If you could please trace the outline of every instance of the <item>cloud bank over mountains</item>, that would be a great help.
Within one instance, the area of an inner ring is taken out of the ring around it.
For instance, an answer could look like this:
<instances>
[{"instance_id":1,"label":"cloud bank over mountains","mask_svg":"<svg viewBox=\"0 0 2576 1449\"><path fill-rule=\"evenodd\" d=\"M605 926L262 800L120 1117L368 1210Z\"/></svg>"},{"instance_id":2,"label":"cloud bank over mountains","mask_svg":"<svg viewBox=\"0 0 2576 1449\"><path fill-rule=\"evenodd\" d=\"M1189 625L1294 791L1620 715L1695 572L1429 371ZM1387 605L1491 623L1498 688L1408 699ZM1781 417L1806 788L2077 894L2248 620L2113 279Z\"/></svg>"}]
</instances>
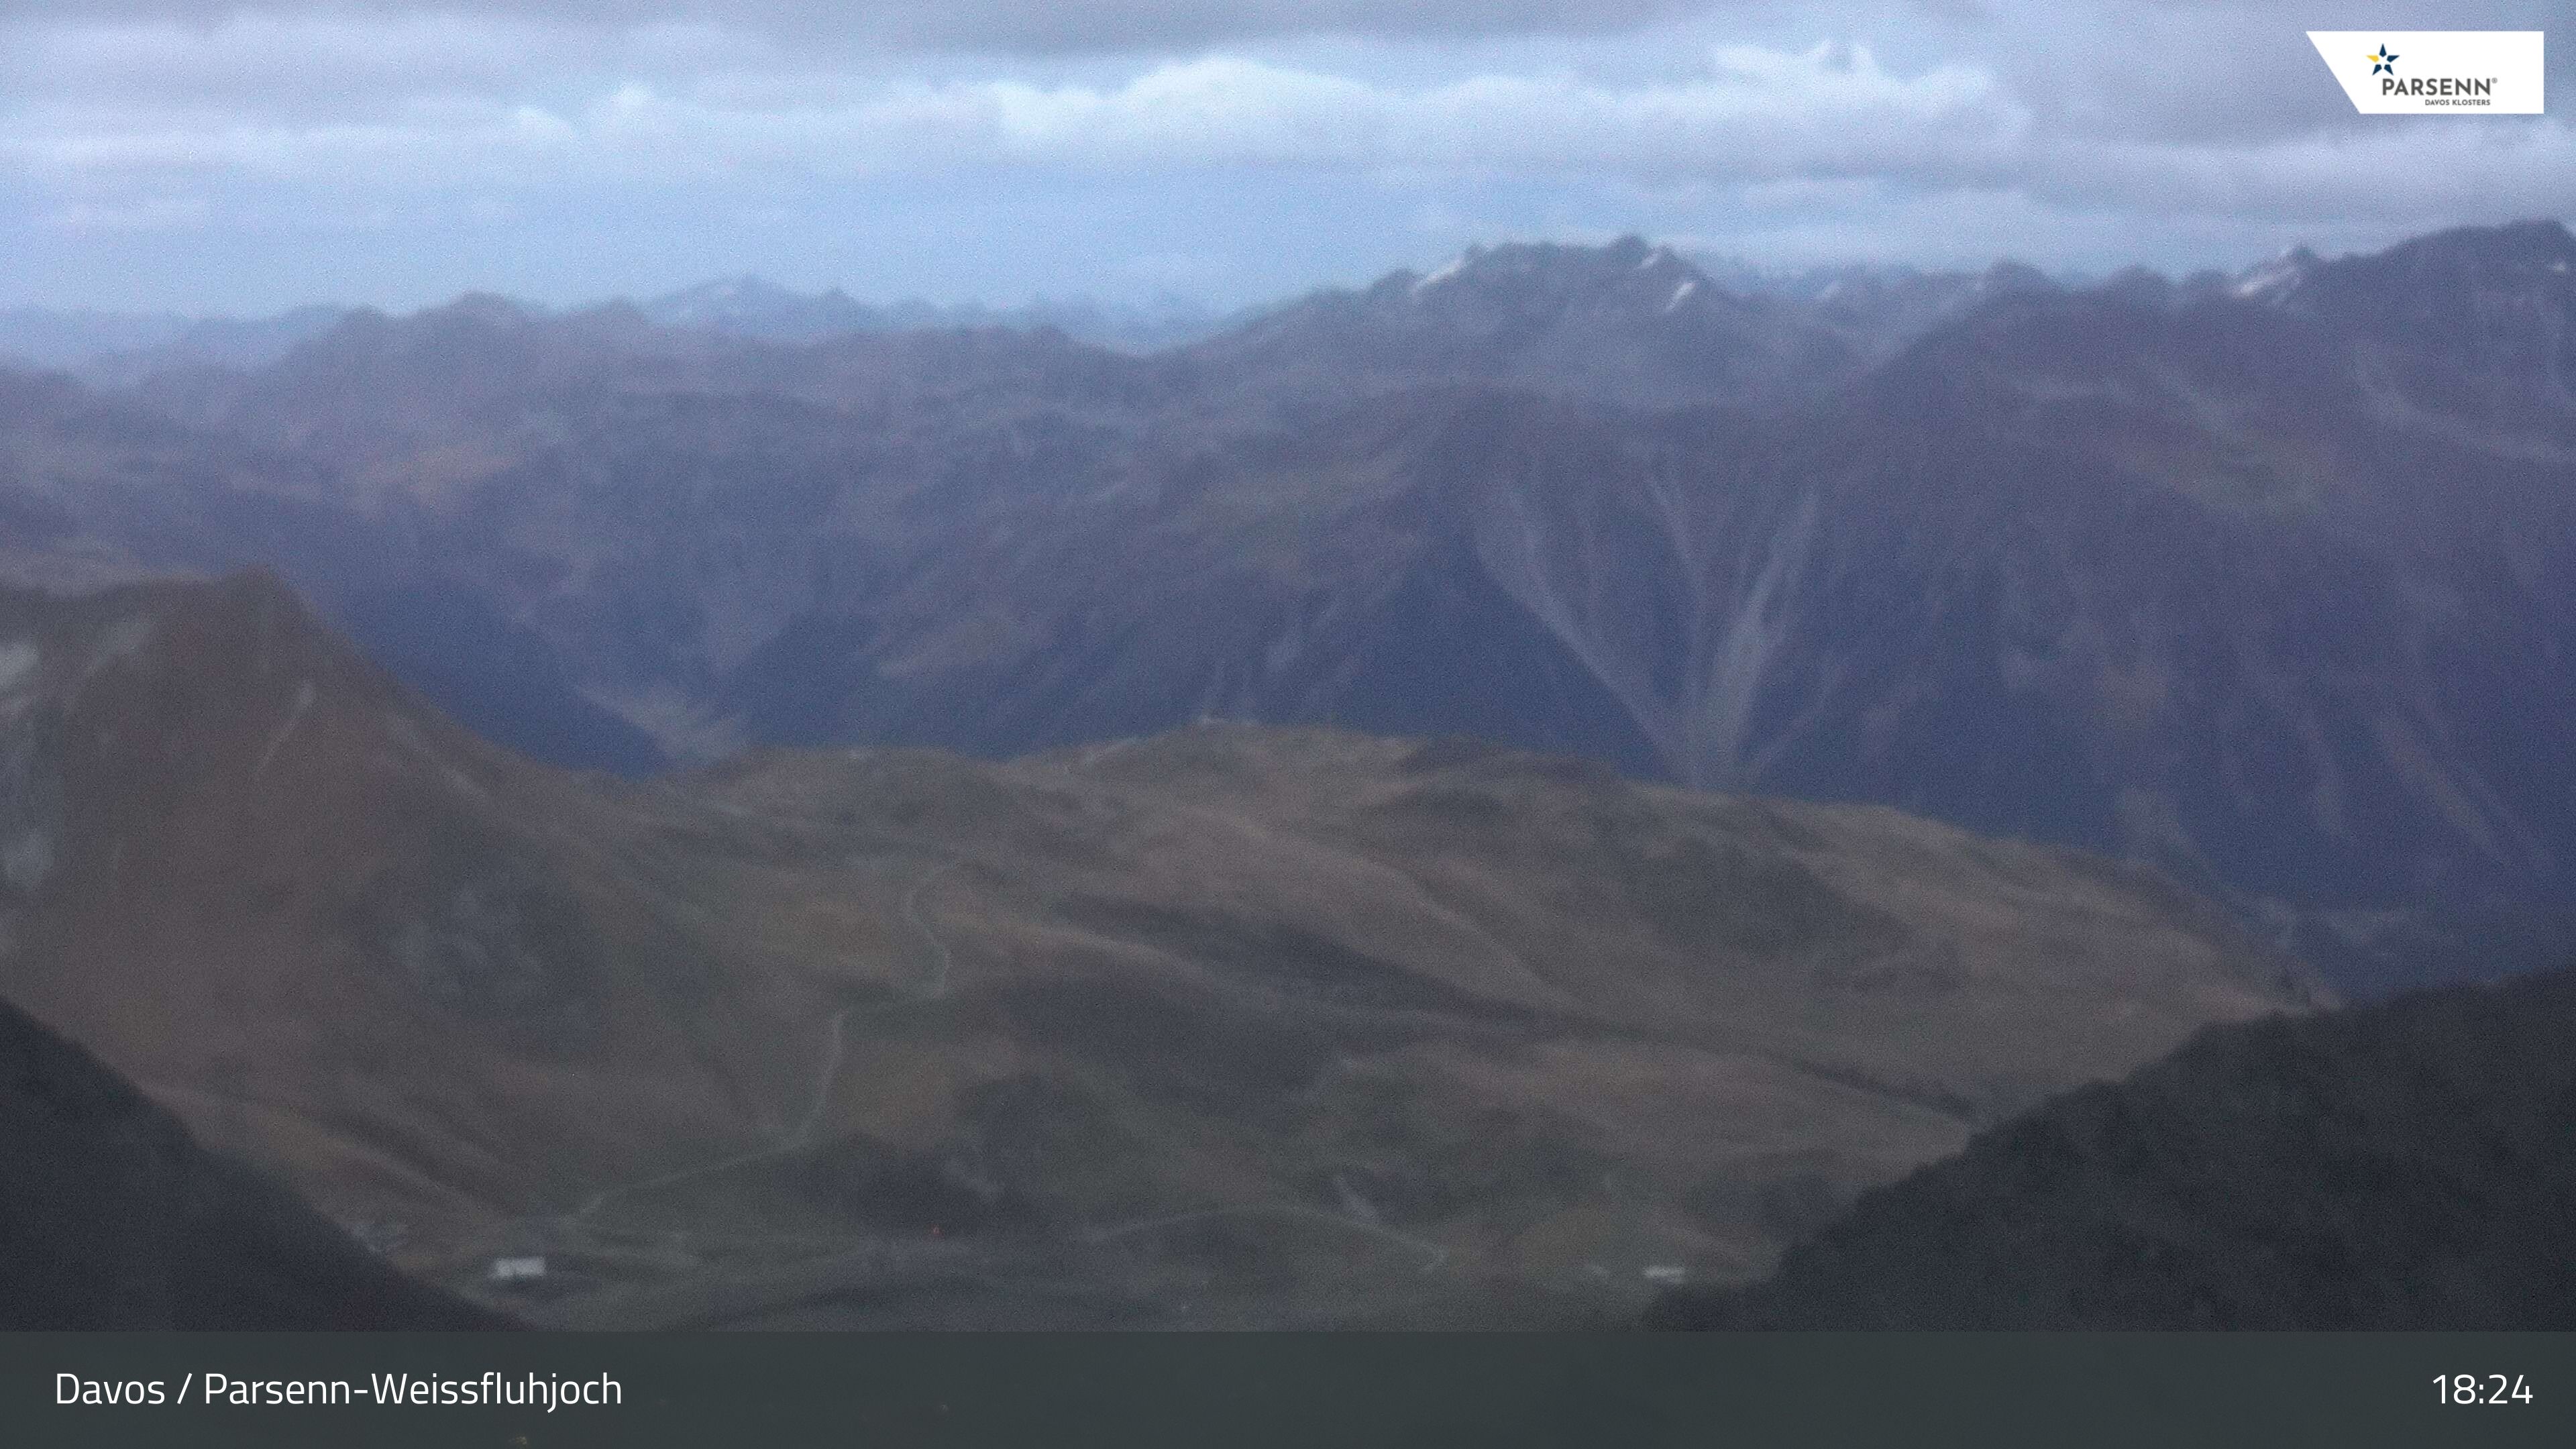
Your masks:
<instances>
[{"instance_id":1,"label":"cloud bank over mountains","mask_svg":"<svg viewBox=\"0 0 2576 1449\"><path fill-rule=\"evenodd\" d=\"M1480 238L1647 231L1778 260L1965 259L1992 242L2047 263L2105 264L2109 244L2175 266L2245 259L2296 239L2358 247L2438 224L2576 212L2576 131L2558 117L2354 117L2288 7L2137 3L1765 5L1649 0L1604 5L1252 0L1074 6L626 3L241 5L110 2L0 9L0 224L27 237L37 262L21 286L94 289L100 268L147 272L181 234L241 273L318 235L315 277L383 275L376 301L419 300L470 280L534 291L702 275L716 236L676 237L656 211L768 224L753 242L791 260L743 259L790 277L990 296L1181 285L1237 295L1351 277ZM524 275L454 278L405 250L441 228L516 227ZM906 272L878 215L908 208L943 217L926 231L959 238L948 273ZM1349 253L1334 276L1306 276L1256 243L1290 226L1316 230L1312 254ZM1196 209L1119 253L1143 197ZM979 191L995 224L1011 221L1010 192L1032 199L1021 226L976 226L952 208ZM571 287L573 258L662 272ZM2475 23L2540 26L2548 6L2509 0ZM874 254L881 276L852 275L854 250ZM127 262L71 255L100 243Z\"/></svg>"}]
</instances>

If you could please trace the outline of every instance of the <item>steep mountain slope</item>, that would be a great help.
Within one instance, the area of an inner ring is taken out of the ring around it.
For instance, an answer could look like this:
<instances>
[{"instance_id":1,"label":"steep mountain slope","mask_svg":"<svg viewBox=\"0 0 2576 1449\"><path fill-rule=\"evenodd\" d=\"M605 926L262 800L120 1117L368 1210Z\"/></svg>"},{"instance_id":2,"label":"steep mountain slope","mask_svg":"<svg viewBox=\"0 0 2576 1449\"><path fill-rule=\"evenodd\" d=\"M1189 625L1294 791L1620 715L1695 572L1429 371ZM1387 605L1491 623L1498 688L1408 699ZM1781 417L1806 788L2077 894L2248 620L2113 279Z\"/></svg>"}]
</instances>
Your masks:
<instances>
[{"instance_id":1,"label":"steep mountain slope","mask_svg":"<svg viewBox=\"0 0 2576 1449\"><path fill-rule=\"evenodd\" d=\"M2299 253L2249 279L2239 292L2276 309L2319 320L2369 344L2364 373L2375 401L2414 427L2441 427L2445 420L2511 438L2527 429L2563 438L2565 414L2576 398L2576 328L2571 328L2566 298L2576 286L2576 255L2564 226L2553 222L2527 222L2492 228L2467 228L2420 238L2379 253L2325 261Z\"/></svg>"},{"instance_id":2,"label":"steep mountain slope","mask_svg":"<svg viewBox=\"0 0 2576 1449\"><path fill-rule=\"evenodd\" d=\"M1292 304L1184 351L1184 356L1255 404L1428 384L1497 386L1645 408L1716 402L1770 404L1794 400L1857 374L1864 360L1861 349L1823 319L1781 299L1731 293L1673 251L1630 236L1601 249L1535 243L1471 249L1451 265L1422 276L1400 271L1359 292L1326 292Z\"/></svg>"},{"instance_id":3,"label":"steep mountain slope","mask_svg":"<svg viewBox=\"0 0 2576 1449\"><path fill-rule=\"evenodd\" d=\"M662 751L645 732L583 696L557 647L509 618L508 599L461 586L424 565L411 516L367 505L348 491L346 470L296 447L191 428L128 400L101 398L60 377L0 373L0 579L61 592L174 574L211 574L282 561L385 661L470 723L504 743L605 767L639 770L660 764Z\"/></svg>"},{"instance_id":4,"label":"steep mountain slope","mask_svg":"<svg viewBox=\"0 0 2576 1449\"><path fill-rule=\"evenodd\" d=\"M314 624L272 579L0 601L0 991L127 1071L212 1141L276 1167L339 1219L403 1225L402 1261L470 1287L492 1253L543 1251L555 1266L551 1322L666 1323L1559 1321L1640 1301L1649 1265L1734 1277L1760 1270L1788 1234L1857 1188L1957 1146L1975 1124L2160 1053L2195 1027L2314 1001L2302 973L2159 876L2037 846L1992 842L1874 808L1778 805L1631 785L1600 769L1477 746L1225 726L993 765L913 751L755 755L708 773L635 784L550 771L485 745L434 714Z\"/></svg>"},{"instance_id":5,"label":"steep mountain slope","mask_svg":"<svg viewBox=\"0 0 2576 1449\"><path fill-rule=\"evenodd\" d=\"M1696 783L1885 802L1960 823L2153 859L2240 900L2367 989L2417 973L2544 959L2576 923L2576 693L2576 583L2576 417L2538 360L2576 313L2566 232L2528 228L2423 242L2418 249L2506 250L2459 305L2500 319L2476 342L2413 345L2362 310L2121 288L2012 292L1882 367L1837 401L1769 419L1708 412L1645 416L1495 395L1394 395L1129 471L1121 485L952 535L947 550L890 563L848 602L794 622L732 672L721 696L758 737L907 739L996 751L1136 731L1197 714L1480 733Z\"/></svg>"},{"instance_id":6,"label":"steep mountain slope","mask_svg":"<svg viewBox=\"0 0 2576 1449\"><path fill-rule=\"evenodd\" d=\"M177 1120L79 1049L0 1002L0 1157L9 1167L0 1180L0 1331L165 1330L487 1329L509 1326L506 1318L405 1279L277 1185L246 1168L200 1151Z\"/></svg>"},{"instance_id":7,"label":"steep mountain slope","mask_svg":"<svg viewBox=\"0 0 2576 1449\"><path fill-rule=\"evenodd\" d=\"M60 603L12 595L0 609L0 828L0 991L174 1105L218 1148L251 1148L344 1219L352 1196L478 1203L607 1170L617 1150L593 1125L632 1112L677 1148L730 1133L742 1093L764 1080L766 1042L717 1039L724 995L761 986L717 972L685 929L615 898L617 867L554 844L580 797L571 782L490 748L430 712L314 623L274 579L254 574L199 588L120 590Z\"/></svg>"},{"instance_id":8,"label":"steep mountain slope","mask_svg":"<svg viewBox=\"0 0 2576 1449\"><path fill-rule=\"evenodd\" d=\"M112 405L75 393L0 431L0 512L28 526L0 563L19 579L102 578L112 566L218 568L268 556L367 646L487 734L551 758L634 771L763 744L931 744L996 756L1157 731L1209 716L1420 734L1463 732L1689 784L1891 804L1960 824L2158 861L2363 989L2552 958L2576 933L2576 576L2576 407L2568 394L2576 241L2554 222L2428 236L2372 258L2291 257L2227 284L2129 274L2077 291L2013 267L1854 304L1731 296L1672 254L1637 243L1480 251L1449 272L1314 298L1198 346L1143 359L1018 332L851 336L801 348L654 327L630 309L538 318L488 298L402 320L361 316L263 372L166 380Z\"/></svg>"},{"instance_id":9,"label":"steep mountain slope","mask_svg":"<svg viewBox=\"0 0 2576 1449\"><path fill-rule=\"evenodd\" d=\"M1904 266L1840 266L1785 273L1714 260L1702 264L1721 285L1738 294L1777 298L1795 303L1872 363L1884 360L1918 337L1992 299L2012 292L2055 289L2057 282L2025 264L2001 260L1981 273L1958 271L1927 272Z\"/></svg>"},{"instance_id":10,"label":"steep mountain slope","mask_svg":"<svg viewBox=\"0 0 2576 1449\"><path fill-rule=\"evenodd\" d=\"M2564 1048L2576 1021L2576 971L2454 989L2308 1018L2215 1028L2121 1084L2088 1086L1977 1137L1963 1154L1865 1196L1853 1210L1790 1252L1777 1276L1749 1290L1667 1298L1652 1315L1663 1326L1748 1328L2047 1329L2546 1330L2576 1327L2576 1273L2563 1248L2576 1223L2576 1066Z\"/></svg>"},{"instance_id":11,"label":"steep mountain slope","mask_svg":"<svg viewBox=\"0 0 2576 1449\"><path fill-rule=\"evenodd\" d=\"M1462 463L1483 478L1480 556L1497 580L1609 682L1681 779L1892 803L1962 823L2156 858L2200 881L2307 908L2311 947L2368 946L2371 931L2410 912L2520 924L2466 959L2544 954L2576 897L2576 782L2568 776L2571 671L2544 665L2576 646L2576 552L2576 413L2515 367L2519 433L2450 412L2442 394L2377 367L2364 324L2232 300L2166 305L2091 294L2013 299L1924 341L1830 410L1772 431L1704 421L1691 431L1496 420L1497 442ZM2533 315L2576 316L2576 291L2557 270L2576 245L2555 228L2530 232L2514 284ZM2357 955L2351 980L2386 979Z\"/></svg>"},{"instance_id":12,"label":"steep mountain slope","mask_svg":"<svg viewBox=\"0 0 2576 1449\"><path fill-rule=\"evenodd\" d=\"M92 587L173 568L231 569L274 555L294 554L319 585L330 586L385 567L393 556L388 540L349 513L329 470L289 451L186 427L145 408L102 398L62 376L0 372L0 542L0 568L11 581L54 589Z\"/></svg>"}]
</instances>

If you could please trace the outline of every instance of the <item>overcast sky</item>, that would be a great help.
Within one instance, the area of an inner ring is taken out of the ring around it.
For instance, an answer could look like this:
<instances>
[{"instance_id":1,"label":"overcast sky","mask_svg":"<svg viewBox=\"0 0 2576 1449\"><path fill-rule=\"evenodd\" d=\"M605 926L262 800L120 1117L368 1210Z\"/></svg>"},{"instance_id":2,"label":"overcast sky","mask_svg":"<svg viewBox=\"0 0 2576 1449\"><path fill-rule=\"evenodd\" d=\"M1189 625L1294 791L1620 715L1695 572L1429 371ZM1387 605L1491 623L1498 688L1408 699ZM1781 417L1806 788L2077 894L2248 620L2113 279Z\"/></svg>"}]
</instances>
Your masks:
<instances>
[{"instance_id":1,"label":"overcast sky","mask_svg":"<svg viewBox=\"0 0 2576 1449\"><path fill-rule=\"evenodd\" d=\"M410 308L479 288L561 304L747 272L872 300L1193 299L1224 306L1436 263L1470 242L1630 233L1777 266L1856 260L1976 266L2006 254L2061 268L2239 266L2299 240L2339 252L2461 222L2576 215L2576 0L2238 0L1931 0L1817 5L1690 0L564 0L549 4L160 0L0 0L0 303L240 313L323 299ZM2303 32L2360 27L2551 29L2550 116L2355 116Z\"/></svg>"}]
</instances>

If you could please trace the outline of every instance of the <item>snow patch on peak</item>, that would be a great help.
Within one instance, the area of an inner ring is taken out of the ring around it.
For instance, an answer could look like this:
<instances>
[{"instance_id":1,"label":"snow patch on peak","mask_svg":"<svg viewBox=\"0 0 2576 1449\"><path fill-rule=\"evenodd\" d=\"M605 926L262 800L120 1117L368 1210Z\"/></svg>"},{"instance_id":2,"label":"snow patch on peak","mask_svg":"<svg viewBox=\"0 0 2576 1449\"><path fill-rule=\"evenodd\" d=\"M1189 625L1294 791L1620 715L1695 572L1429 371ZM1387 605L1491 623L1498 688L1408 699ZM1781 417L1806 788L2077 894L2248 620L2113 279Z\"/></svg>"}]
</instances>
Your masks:
<instances>
[{"instance_id":1,"label":"snow patch on peak","mask_svg":"<svg viewBox=\"0 0 2576 1449\"><path fill-rule=\"evenodd\" d=\"M1468 264L1469 258L1463 254L1413 282L1411 291L1417 297L1430 289L1450 280L1460 274Z\"/></svg>"},{"instance_id":2,"label":"snow patch on peak","mask_svg":"<svg viewBox=\"0 0 2576 1449\"><path fill-rule=\"evenodd\" d=\"M1686 279L1679 284L1661 310L1667 315L1679 308L1698 288L1698 279Z\"/></svg>"},{"instance_id":3,"label":"snow patch on peak","mask_svg":"<svg viewBox=\"0 0 2576 1449\"><path fill-rule=\"evenodd\" d=\"M2296 289L2305 280L2308 270L2316 261L2313 253L2301 246L2244 273L2231 289L2231 294L2240 300L2277 299Z\"/></svg>"}]
</instances>

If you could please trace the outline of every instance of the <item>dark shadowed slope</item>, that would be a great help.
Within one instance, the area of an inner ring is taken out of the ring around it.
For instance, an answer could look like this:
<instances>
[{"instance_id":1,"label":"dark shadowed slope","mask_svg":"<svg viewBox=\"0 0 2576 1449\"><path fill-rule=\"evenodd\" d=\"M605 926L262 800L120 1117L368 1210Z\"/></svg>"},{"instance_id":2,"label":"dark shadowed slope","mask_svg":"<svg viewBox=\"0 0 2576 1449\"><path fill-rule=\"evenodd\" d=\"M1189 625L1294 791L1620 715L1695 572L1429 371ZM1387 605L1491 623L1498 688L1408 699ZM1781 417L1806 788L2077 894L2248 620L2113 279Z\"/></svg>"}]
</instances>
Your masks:
<instances>
[{"instance_id":1,"label":"dark shadowed slope","mask_svg":"<svg viewBox=\"0 0 2576 1449\"><path fill-rule=\"evenodd\" d=\"M2321 1016L2218 1027L2122 1084L2085 1087L1975 1139L1963 1154L1863 1197L1850 1214L1790 1251L1777 1277L1745 1291L1668 1297L1652 1316L1665 1327L2024 1329L2576 1329L2576 1054L2576 970L2496 985L2447 989Z\"/></svg>"},{"instance_id":2,"label":"dark shadowed slope","mask_svg":"<svg viewBox=\"0 0 2576 1449\"><path fill-rule=\"evenodd\" d=\"M281 1187L244 1166L201 1151L178 1121L78 1047L55 1036L15 1008L0 1002L0 1330L176 1329L181 1330L464 1329L508 1327L507 1319L401 1276Z\"/></svg>"}]
</instances>

